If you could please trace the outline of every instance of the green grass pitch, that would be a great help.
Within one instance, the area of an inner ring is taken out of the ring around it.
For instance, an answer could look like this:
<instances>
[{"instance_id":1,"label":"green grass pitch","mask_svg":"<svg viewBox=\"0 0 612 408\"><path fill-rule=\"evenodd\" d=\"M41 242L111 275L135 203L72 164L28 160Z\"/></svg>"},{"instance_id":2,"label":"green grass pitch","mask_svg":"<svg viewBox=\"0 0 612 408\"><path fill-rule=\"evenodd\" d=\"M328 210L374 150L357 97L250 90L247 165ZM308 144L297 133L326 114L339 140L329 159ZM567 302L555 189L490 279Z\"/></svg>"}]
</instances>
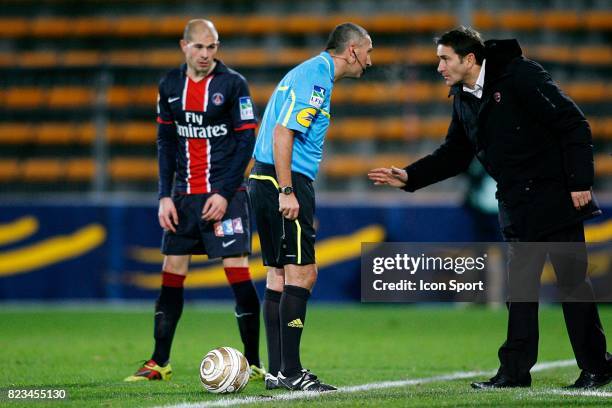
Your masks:
<instances>
[{"instance_id":1,"label":"green grass pitch","mask_svg":"<svg viewBox=\"0 0 612 408\"><path fill-rule=\"evenodd\" d=\"M284 391L265 391L262 382L251 382L241 394L222 396L205 393L199 383L198 364L208 350L223 345L241 348L231 305L187 305L177 331L172 353L174 376L171 382L125 383L121 380L137 368L140 360L148 359L152 349L152 303L150 308L88 306L71 308L3 306L0 310L0 359L2 365L0 406L146 407L191 402L210 402L222 399L281 395ZM317 305L315 301L309 309L302 344L302 363L328 382L341 387L389 381L423 378L465 371L489 371L497 367L496 351L505 334L506 311L478 307L416 306ZM558 394L560 387L574 381L579 372L575 364L571 366L540 371L533 374L533 386L529 389L483 392L469 389L470 378L383 389L336 393L312 399L260 402L248 406L395 406L399 407L444 406L568 406L595 406L612 405L612 386L603 387L601 396L571 396ZM560 307L542 306L540 313L540 362L564 360L573 358ZM7 400L7 390L27 388L66 389L68 400L25 401ZM608 333L612 333L612 306L600 307L602 321ZM261 350L265 361L265 343L262 335Z\"/></svg>"}]
</instances>

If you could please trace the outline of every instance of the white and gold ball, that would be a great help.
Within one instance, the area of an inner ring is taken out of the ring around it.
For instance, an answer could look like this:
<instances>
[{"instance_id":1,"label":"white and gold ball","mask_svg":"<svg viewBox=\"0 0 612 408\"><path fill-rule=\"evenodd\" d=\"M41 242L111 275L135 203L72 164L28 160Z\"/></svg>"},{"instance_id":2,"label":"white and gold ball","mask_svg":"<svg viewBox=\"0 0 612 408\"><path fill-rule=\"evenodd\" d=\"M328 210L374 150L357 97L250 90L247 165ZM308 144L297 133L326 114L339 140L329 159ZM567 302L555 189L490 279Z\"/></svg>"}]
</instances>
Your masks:
<instances>
[{"instance_id":1,"label":"white and gold ball","mask_svg":"<svg viewBox=\"0 0 612 408\"><path fill-rule=\"evenodd\" d=\"M249 365L247 360L241 352L231 347L220 347L208 352L200 364L200 379L204 389L212 393L229 393L238 392L244 388L247 384L249 379Z\"/></svg>"}]
</instances>

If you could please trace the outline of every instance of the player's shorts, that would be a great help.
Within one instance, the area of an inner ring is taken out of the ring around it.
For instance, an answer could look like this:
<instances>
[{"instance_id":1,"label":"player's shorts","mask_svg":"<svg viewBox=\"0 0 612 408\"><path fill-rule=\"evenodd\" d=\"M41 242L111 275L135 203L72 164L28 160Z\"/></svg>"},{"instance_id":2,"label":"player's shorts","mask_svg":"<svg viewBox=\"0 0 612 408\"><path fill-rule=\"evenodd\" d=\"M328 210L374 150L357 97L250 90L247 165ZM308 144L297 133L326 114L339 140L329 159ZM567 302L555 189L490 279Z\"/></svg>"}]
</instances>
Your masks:
<instances>
[{"instance_id":1,"label":"player's shorts","mask_svg":"<svg viewBox=\"0 0 612 408\"><path fill-rule=\"evenodd\" d=\"M207 254L209 258L232 257L250 254L251 250L251 239L249 205L248 196L245 191L237 191L229 203L226 213L221 221L206 221L202 219L202 210L206 201L213 193L175 195L173 199L179 218L179 224L176 228L176 233L169 231L164 231L161 247L161 252L165 255Z\"/></svg>"},{"instance_id":2,"label":"player's shorts","mask_svg":"<svg viewBox=\"0 0 612 408\"><path fill-rule=\"evenodd\" d=\"M248 190L256 223L258 228L264 265L280 268L287 264L306 265L315 263L315 232L313 224L315 204L315 194L311 179L297 172L292 172L292 185L297 199L300 206L297 220L289 220L283 217L279 210L279 191L274 166L262 163L256 162L249 177Z\"/></svg>"}]
</instances>

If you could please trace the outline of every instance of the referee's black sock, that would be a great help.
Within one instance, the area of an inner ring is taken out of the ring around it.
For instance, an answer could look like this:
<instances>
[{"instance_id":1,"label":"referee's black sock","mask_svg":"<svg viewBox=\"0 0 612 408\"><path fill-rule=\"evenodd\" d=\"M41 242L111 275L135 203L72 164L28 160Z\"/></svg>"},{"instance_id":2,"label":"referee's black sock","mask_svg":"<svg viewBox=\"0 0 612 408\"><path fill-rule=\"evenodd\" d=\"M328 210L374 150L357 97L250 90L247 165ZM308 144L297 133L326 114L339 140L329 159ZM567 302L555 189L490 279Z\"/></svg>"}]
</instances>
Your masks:
<instances>
[{"instance_id":1,"label":"referee's black sock","mask_svg":"<svg viewBox=\"0 0 612 408\"><path fill-rule=\"evenodd\" d=\"M269 362L268 372L274 376L280 371L281 359L281 350L280 327L279 308L282 292L275 291L267 287L264 294L263 309L263 316L266 329L268 356L268 364Z\"/></svg>"},{"instance_id":2,"label":"referee's black sock","mask_svg":"<svg viewBox=\"0 0 612 408\"><path fill-rule=\"evenodd\" d=\"M163 272L161 291L155 307L154 328L155 348L151 358L160 366L165 366L169 359L171 347L176 327L182 313L184 300L183 295L184 289L182 284L186 276Z\"/></svg>"},{"instance_id":3,"label":"referee's black sock","mask_svg":"<svg viewBox=\"0 0 612 408\"><path fill-rule=\"evenodd\" d=\"M256 289L251 279L248 267L226 267L225 272L236 299L235 315L237 319L240 334L244 347L244 354L250 365L254 365L261 367L259 352L260 318L260 307L259 300Z\"/></svg>"},{"instance_id":4,"label":"referee's black sock","mask_svg":"<svg viewBox=\"0 0 612 408\"><path fill-rule=\"evenodd\" d=\"M302 368L299 354L300 342L305 320L307 302L310 296L310 290L301 287L290 285L285 285L280 304L281 340L281 351L282 355L281 372L286 376L293 376L300 372Z\"/></svg>"}]
</instances>

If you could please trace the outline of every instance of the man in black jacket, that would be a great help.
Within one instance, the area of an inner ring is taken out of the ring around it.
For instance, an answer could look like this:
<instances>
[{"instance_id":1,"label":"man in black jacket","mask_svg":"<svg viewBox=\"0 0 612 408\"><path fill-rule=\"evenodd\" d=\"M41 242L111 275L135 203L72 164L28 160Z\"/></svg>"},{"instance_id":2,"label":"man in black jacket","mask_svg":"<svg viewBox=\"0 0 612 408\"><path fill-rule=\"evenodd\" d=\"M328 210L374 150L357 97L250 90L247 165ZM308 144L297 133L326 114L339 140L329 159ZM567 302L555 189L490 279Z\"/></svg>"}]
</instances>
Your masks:
<instances>
[{"instance_id":1,"label":"man in black jacket","mask_svg":"<svg viewBox=\"0 0 612 408\"><path fill-rule=\"evenodd\" d=\"M475 156L497 183L501 230L505 240L511 242L567 242L584 243L583 221L601 213L591 194L594 175L593 156L590 127L583 114L573 101L561 91L541 65L524 57L517 40L491 40L483 43L479 33L470 28L460 27L442 35L437 41L438 71L444 78L454 98L452 119L444 143L431 154L402 169L394 167L372 169L367 176L377 185L388 185L412 192L465 171ZM507 339L499 350L500 367L498 373L488 381L473 383L473 388L493 388L527 386L531 384L530 370L537 360L538 334L538 302L512 302L512 297L508 303L509 315ZM590 388L604 385L612 381L612 362L606 350L606 342L596 305L592 302L564 302L563 308L567 329L577 361L582 373L572 388ZM546 253L531 260L530 270L540 269L529 276L529 282L518 283L537 288ZM525 261L515 256L509 260L509 283L519 275L524 278ZM579 274L582 286L587 285L585 267ZM551 257L558 277L563 265Z\"/></svg>"}]
</instances>

